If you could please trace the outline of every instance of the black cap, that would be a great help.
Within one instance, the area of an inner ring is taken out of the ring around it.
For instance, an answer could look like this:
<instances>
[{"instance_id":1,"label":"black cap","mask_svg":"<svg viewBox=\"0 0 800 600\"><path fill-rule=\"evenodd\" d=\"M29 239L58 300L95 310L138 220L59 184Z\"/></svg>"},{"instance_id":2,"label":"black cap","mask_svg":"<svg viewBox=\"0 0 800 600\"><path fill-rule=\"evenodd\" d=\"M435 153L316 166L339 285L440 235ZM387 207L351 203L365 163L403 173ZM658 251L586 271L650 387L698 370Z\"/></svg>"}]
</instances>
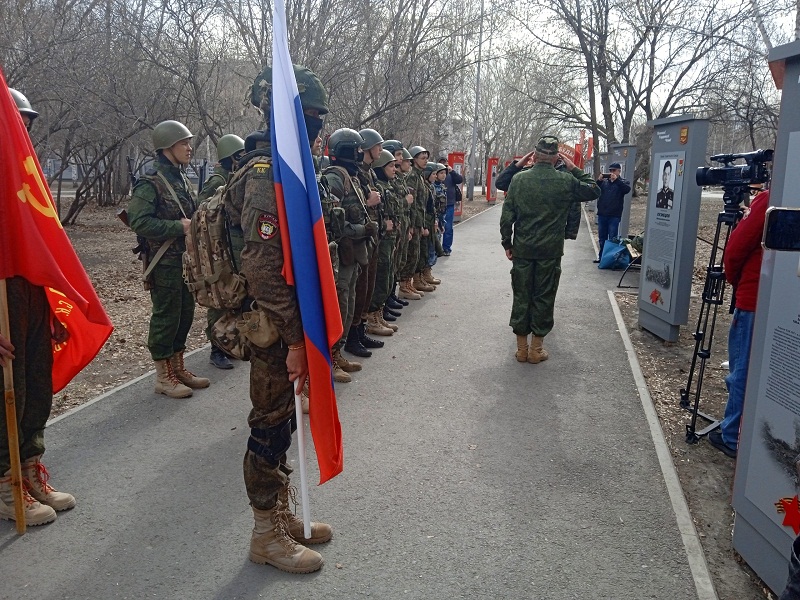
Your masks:
<instances>
[{"instance_id":1,"label":"black cap","mask_svg":"<svg viewBox=\"0 0 800 600\"><path fill-rule=\"evenodd\" d=\"M609 170L613 169L620 170L621 170L621 166L620 163L616 162L612 163L608 166Z\"/></svg>"}]
</instances>

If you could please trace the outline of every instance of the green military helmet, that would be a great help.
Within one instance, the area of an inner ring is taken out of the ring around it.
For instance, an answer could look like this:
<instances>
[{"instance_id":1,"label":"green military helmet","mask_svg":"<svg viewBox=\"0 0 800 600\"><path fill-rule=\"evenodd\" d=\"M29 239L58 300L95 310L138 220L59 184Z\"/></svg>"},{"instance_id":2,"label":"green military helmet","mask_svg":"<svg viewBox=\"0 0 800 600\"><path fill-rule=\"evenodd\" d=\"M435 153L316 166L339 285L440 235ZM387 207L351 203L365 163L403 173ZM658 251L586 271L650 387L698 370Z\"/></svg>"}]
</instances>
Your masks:
<instances>
[{"instance_id":1,"label":"green military helmet","mask_svg":"<svg viewBox=\"0 0 800 600\"><path fill-rule=\"evenodd\" d=\"M358 132L361 136L363 140L361 147L362 150L366 150L384 142L383 138L376 130L367 128L368 129L363 129Z\"/></svg>"},{"instance_id":2,"label":"green military helmet","mask_svg":"<svg viewBox=\"0 0 800 600\"><path fill-rule=\"evenodd\" d=\"M39 116L39 113L34 110L26 96L14 88L8 88L20 113L28 116L31 121Z\"/></svg>"},{"instance_id":3,"label":"green military helmet","mask_svg":"<svg viewBox=\"0 0 800 600\"><path fill-rule=\"evenodd\" d=\"M412 160L413 158L410 152L404 146L402 149L403 160Z\"/></svg>"},{"instance_id":4,"label":"green military helmet","mask_svg":"<svg viewBox=\"0 0 800 600\"><path fill-rule=\"evenodd\" d=\"M435 163L434 171L433 172L438 174L440 172L444 170L446 171L447 167L444 165L440 163Z\"/></svg>"},{"instance_id":5,"label":"green military helmet","mask_svg":"<svg viewBox=\"0 0 800 600\"><path fill-rule=\"evenodd\" d=\"M320 116L329 113L327 92L316 74L306 67L298 64L292 64L303 109L318 109ZM256 78L251 89L251 103L258 108L263 109L262 103L268 99L271 93L272 77L272 68L268 65Z\"/></svg>"},{"instance_id":6,"label":"green military helmet","mask_svg":"<svg viewBox=\"0 0 800 600\"><path fill-rule=\"evenodd\" d=\"M423 147L418 145L416 146L412 146L409 151L412 157L413 158L414 158L419 154L424 152L429 154L429 152Z\"/></svg>"},{"instance_id":7,"label":"green military helmet","mask_svg":"<svg viewBox=\"0 0 800 600\"><path fill-rule=\"evenodd\" d=\"M328 139L327 143L330 154L334 157L341 160L355 161L359 159L359 151L363 143L363 139L357 131L347 128L342 128L335 131Z\"/></svg>"},{"instance_id":8,"label":"green military helmet","mask_svg":"<svg viewBox=\"0 0 800 600\"><path fill-rule=\"evenodd\" d=\"M436 171L437 163L431 162L429 160L423 170L424 177L427 179L430 175Z\"/></svg>"},{"instance_id":9,"label":"green military helmet","mask_svg":"<svg viewBox=\"0 0 800 600\"><path fill-rule=\"evenodd\" d=\"M222 160L233 156L238 152L243 151L245 147L244 140L235 134L226 134L220 138L216 146L217 150L218 160Z\"/></svg>"},{"instance_id":10,"label":"green military helmet","mask_svg":"<svg viewBox=\"0 0 800 600\"><path fill-rule=\"evenodd\" d=\"M185 139L194 137L188 128L183 124L174 120L161 121L162 122L155 126L152 133L152 139L154 147L156 151L172 147L176 143Z\"/></svg>"},{"instance_id":11,"label":"green military helmet","mask_svg":"<svg viewBox=\"0 0 800 600\"><path fill-rule=\"evenodd\" d=\"M403 144L398 140L385 140L382 144L383 148L393 153L403 150Z\"/></svg>"},{"instance_id":12,"label":"green military helmet","mask_svg":"<svg viewBox=\"0 0 800 600\"><path fill-rule=\"evenodd\" d=\"M373 163L373 168L380 168L385 166L391 162L395 160L394 154L390 151L386 149L382 149L381 153L377 159Z\"/></svg>"}]
</instances>

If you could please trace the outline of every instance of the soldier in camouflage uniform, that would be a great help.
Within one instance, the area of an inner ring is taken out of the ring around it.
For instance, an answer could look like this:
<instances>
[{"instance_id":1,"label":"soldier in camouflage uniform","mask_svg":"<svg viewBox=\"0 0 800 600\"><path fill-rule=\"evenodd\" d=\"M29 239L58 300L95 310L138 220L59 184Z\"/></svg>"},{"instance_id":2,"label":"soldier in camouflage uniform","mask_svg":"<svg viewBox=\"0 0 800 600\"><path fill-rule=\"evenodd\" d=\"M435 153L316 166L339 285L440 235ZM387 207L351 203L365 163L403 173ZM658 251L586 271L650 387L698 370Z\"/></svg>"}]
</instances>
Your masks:
<instances>
[{"instance_id":1,"label":"soldier in camouflage uniform","mask_svg":"<svg viewBox=\"0 0 800 600\"><path fill-rule=\"evenodd\" d=\"M390 295L385 304L384 319L388 321L398 318L403 307L408 305L408 301L400 299L397 295L396 290L400 276L400 272L407 257L408 245L411 238L410 228L411 218L411 206L414 200L413 195L409 193L406 183L407 174L411 169L411 155L398 140L389 140L384 142L383 148L393 153L396 163L396 176L391 182L396 195L403 200L397 214L398 223L396 237L397 241L393 259L393 271L395 279L392 283Z\"/></svg>"},{"instance_id":2,"label":"soldier in camouflage uniform","mask_svg":"<svg viewBox=\"0 0 800 600\"><path fill-rule=\"evenodd\" d=\"M241 174L229 188L227 208L232 225L242 227L245 243L241 256L243 273L247 279L248 295L255 300L258 309L270 318L279 332L279 340L267 348L251 345L250 398L253 405L248 418L250 432L243 467L245 485L255 519L249 557L253 562L272 565L287 572L306 573L318 570L324 564L321 555L299 543L313 544L327 542L333 536L329 525L312 522L311 539L303 539L303 522L291 512L289 478L292 470L285 462L294 429L294 380L303 386L308 373L303 327L294 287L287 284L282 274L284 262L278 208L273 176L269 128L249 134L245 142L245 153L240 162ZM304 67L294 66L310 144L322 129L322 116L328 112L326 92L316 75ZM272 74L268 67L254 82L251 101L262 110L269 122Z\"/></svg>"},{"instance_id":3,"label":"soldier in camouflage uniform","mask_svg":"<svg viewBox=\"0 0 800 600\"><path fill-rule=\"evenodd\" d=\"M378 264L375 289L370 304L368 322L368 332L373 331L380 335L378 327L389 328L394 332L398 330L398 326L386 321L384 317L384 308L392 289L395 275L394 268L394 254L396 250L398 229L400 219L399 215L403 210L404 198L394 185L396 177L397 164L392 152L383 149L378 158L373 164L378 190L382 197L383 211L383 234L378 249L379 260Z\"/></svg>"},{"instance_id":4,"label":"soldier in camouflage uniform","mask_svg":"<svg viewBox=\"0 0 800 600\"><path fill-rule=\"evenodd\" d=\"M500 190L506 192L508 191L513 176L522 171L530 169L532 165L530 163L534 155L534 150L524 156L508 165L497 177L495 187ZM567 216L564 235L565 239L576 240L579 231L581 218L581 208L579 203L573 203ZM566 172L567 171L564 161L559 158L555 165L556 170Z\"/></svg>"},{"instance_id":5,"label":"soldier in camouflage uniform","mask_svg":"<svg viewBox=\"0 0 800 600\"><path fill-rule=\"evenodd\" d=\"M425 287L430 291L428 284L423 284L419 278L421 274L421 267L418 272L418 265L422 248L427 249L427 244L422 244L422 238L429 236L429 231L424 228L425 218L425 209L430 192L424 176L423 170L427 164L429 154L427 150L420 146L413 146L409 151L412 156L412 169L407 175L406 184L414 198L411 208L411 221L410 225L412 236L409 242L406 260L400 273L400 298L410 300L418 300L424 295L424 291L416 286Z\"/></svg>"},{"instance_id":6,"label":"soldier in camouflage uniform","mask_svg":"<svg viewBox=\"0 0 800 600\"><path fill-rule=\"evenodd\" d=\"M501 240L508 259L514 262L511 270L513 301L510 325L517 337L516 359L520 362L538 363L549 358L543 346L543 338L552 330L554 306L561 270L560 265L564 247L564 224L572 203L593 200L599 196L600 190L590 175L586 174L558 151L558 139L552 136L544 136L537 142L533 167L513 178L503 206L500 225ZM560 156L569 172L557 171L554 167ZM529 347L528 336L531 332L534 336Z\"/></svg>"},{"instance_id":7,"label":"soldier in camouflage uniform","mask_svg":"<svg viewBox=\"0 0 800 600\"><path fill-rule=\"evenodd\" d=\"M185 235L188 231L191 217L196 208L194 193L183 169L190 162L192 155L192 134L186 126L176 121L163 121L154 128L152 136L157 156L151 169L139 179L134 187L128 211L128 222L135 233L147 239L147 257L152 270L148 280L153 309L150 322L148 346L156 368L156 380L155 391L173 398L184 398L192 395L192 390L210 386L210 380L193 375L184 366L184 355L187 337L193 321L195 302L184 281L182 266L182 257L185 250Z\"/></svg>"},{"instance_id":8,"label":"soldier in camouflage uniform","mask_svg":"<svg viewBox=\"0 0 800 600\"><path fill-rule=\"evenodd\" d=\"M422 274L423 281L434 287L440 285L441 280L432 275L432 268L436 263L438 257L445 254L441 243L441 237L444 231L444 218L447 205L447 190L444 182L447 176L447 168L445 164L435 163L432 169L432 176L428 178L432 187L432 210L429 219L433 233L430 239L427 265Z\"/></svg>"},{"instance_id":9,"label":"soldier in camouflage uniform","mask_svg":"<svg viewBox=\"0 0 800 600\"><path fill-rule=\"evenodd\" d=\"M355 310L357 281L361 271L369 262L368 245L373 233L377 234L377 224L369 219L365 199L357 178L360 149L363 140L356 130L344 128L334 132L327 141L331 165L323 169L323 177L332 197L344 211L344 228L338 245L339 267L336 279L337 292L344 332L342 339L335 344L332 351L335 382L346 383L352 381L349 373L359 371L362 367L360 363L346 359L341 352L348 339L358 341L358 330L351 330ZM369 357L372 353L364 348L360 356ZM351 351L360 349L351 346Z\"/></svg>"},{"instance_id":10,"label":"soldier in camouflage uniform","mask_svg":"<svg viewBox=\"0 0 800 600\"><path fill-rule=\"evenodd\" d=\"M244 152L244 140L233 134L228 134L221 137L217 144L217 150L218 162L215 166L213 173L205 183L198 197L198 201L202 202L212 197L219 187L227 185L236 167L237 162ZM223 350L213 344L213 328L215 323L225 314L224 310L209 308L207 312L207 326L206 330L207 340L212 341L210 363L220 369L233 369L233 364ZM231 242L232 256L237 271L241 269L240 255L244 245L243 233L240 227L228 227Z\"/></svg>"}]
</instances>

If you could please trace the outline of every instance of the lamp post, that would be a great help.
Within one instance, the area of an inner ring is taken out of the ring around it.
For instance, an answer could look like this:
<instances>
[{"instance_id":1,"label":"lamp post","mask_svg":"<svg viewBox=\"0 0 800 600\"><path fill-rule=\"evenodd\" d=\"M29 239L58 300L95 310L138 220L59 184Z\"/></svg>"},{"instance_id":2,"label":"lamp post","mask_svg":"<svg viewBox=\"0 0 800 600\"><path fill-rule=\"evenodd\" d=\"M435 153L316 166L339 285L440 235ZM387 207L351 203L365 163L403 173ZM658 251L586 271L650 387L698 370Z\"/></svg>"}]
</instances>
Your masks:
<instances>
[{"instance_id":1,"label":"lamp post","mask_svg":"<svg viewBox=\"0 0 800 600\"><path fill-rule=\"evenodd\" d=\"M475 98L474 115L471 140L471 145L469 165L470 165L468 182L467 187L467 198L470 202L474 200L475 175L477 170L476 151L480 89L481 55L482 50L483 32L484 0L481 0L481 7L479 31L479 40L478 53Z\"/></svg>"}]
</instances>

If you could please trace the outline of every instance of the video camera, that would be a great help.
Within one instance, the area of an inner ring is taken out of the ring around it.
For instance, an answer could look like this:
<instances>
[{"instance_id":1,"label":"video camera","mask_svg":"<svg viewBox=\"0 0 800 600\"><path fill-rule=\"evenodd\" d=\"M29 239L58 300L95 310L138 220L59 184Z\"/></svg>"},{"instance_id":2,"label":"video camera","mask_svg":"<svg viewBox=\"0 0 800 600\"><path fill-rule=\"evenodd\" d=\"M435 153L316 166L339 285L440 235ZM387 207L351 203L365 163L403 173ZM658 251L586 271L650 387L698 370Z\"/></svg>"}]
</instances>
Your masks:
<instances>
[{"instance_id":1,"label":"video camera","mask_svg":"<svg viewBox=\"0 0 800 600\"><path fill-rule=\"evenodd\" d=\"M773 161L774 151L770 149L737 154L722 154L711 156L709 161L723 163L723 167L699 167L696 172L696 183L700 186L744 186L756 183L766 183L770 178L770 172L765 163ZM743 159L745 164L736 165L732 164L739 159Z\"/></svg>"}]
</instances>

